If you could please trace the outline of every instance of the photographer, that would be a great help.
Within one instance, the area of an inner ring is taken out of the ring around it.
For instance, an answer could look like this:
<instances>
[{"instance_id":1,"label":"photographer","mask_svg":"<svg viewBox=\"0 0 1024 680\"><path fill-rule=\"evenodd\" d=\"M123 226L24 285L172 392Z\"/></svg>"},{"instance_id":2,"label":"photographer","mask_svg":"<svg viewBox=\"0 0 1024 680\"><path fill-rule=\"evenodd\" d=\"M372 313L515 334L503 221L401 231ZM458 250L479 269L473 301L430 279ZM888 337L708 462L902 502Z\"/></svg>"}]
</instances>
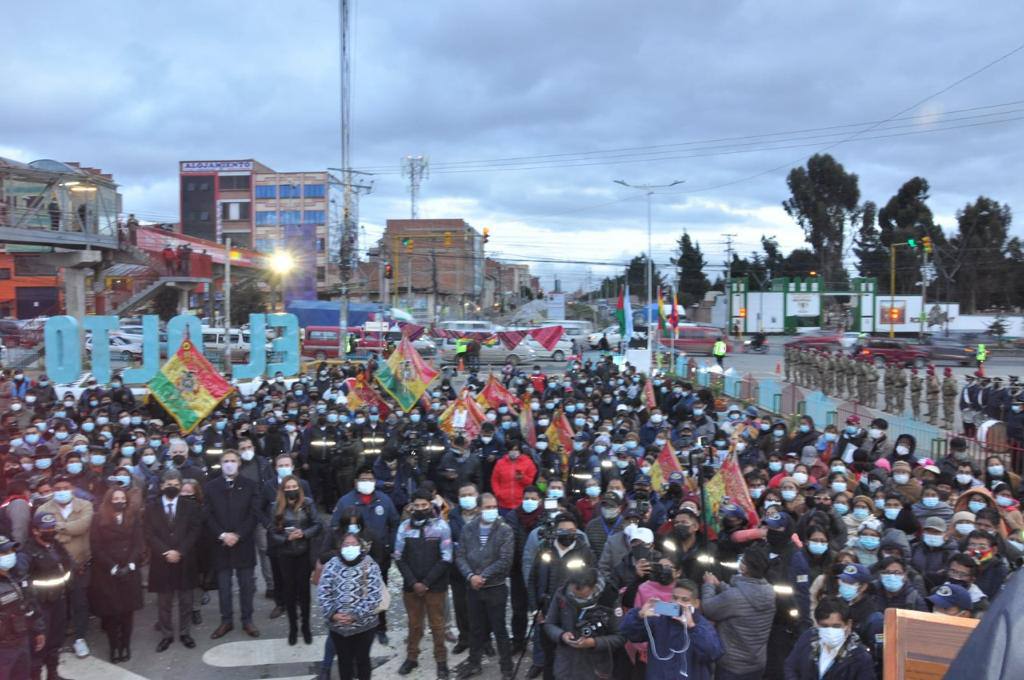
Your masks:
<instances>
[{"instance_id":1,"label":"photographer","mask_svg":"<svg viewBox=\"0 0 1024 680\"><path fill-rule=\"evenodd\" d=\"M591 567L572 570L565 585L555 592L544 620L544 634L554 650L554 660L545 666L545 678L554 678L557 674L558 680L606 678L612 677L613 663L613 652L624 644L624 638L618 631L618 621L612 608L598 604L599 590L597 572Z\"/></svg>"},{"instance_id":2,"label":"photographer","mask_svg":"<svg viewBox=\"0 0 1024 680\"><path fill-rule=\"evenodd\" d=\"M715 627L700 613L700 603L697 584L687 579L679 579L674 584L671 602L679 607L679 615L659 614L655 608L662 608L656 598L649 598L642 607L635 607L627 612L622 622L620 631L627 640L636 643L648 643L639 648L636 659L637 669L646 665L646 673L641 676L648 680L668 680L683 676L691 680L710 680L713 676L712 664L725 652Z\"/></svg>"}]
</instances>

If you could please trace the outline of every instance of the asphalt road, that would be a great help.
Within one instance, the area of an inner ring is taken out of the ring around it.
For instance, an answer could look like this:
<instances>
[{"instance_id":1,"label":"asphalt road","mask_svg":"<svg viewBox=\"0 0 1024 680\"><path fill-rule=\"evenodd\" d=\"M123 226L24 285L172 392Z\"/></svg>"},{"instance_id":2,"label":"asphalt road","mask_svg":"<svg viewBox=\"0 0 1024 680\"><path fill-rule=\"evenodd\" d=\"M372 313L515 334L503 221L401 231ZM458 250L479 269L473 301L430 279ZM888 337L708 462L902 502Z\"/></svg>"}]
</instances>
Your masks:
<instances>
[{"instance_id":1,"label":"asphalt road","mask_svg":"<svg viewBox=\"0 0 1024 680\"><path fill-rule=\"evenodd\" d=\"M111 664L106 639L98 619L90 619L88 641L93 655L79 660L70 651L71 639L65 641L67 648L61 659L60 675L75 680L127 680L185 678L216 678L226 680L305 680L316 677L323 654L326 630L320 618L313 591L313 645L305 645L300 636L297 646L287 645L287 616L269 619L274 602L264 597L265 588L257 570L257 587L254 622L262 634L257 640L249 637L242 631L238 620L237 591L235 595L235 629L218 640L211 640L209 636L219 623L217 591L210 592L210 602L202 607L203 623L193 627L192 635L198 646L188 650L176 640L166 651L157 654L155 650L161 636L154 628L157 616L155 596L147 593L145 607L136 613L132 644L132 657L127 663ZM391 607L389 615L389 646L381 646L375 641L371 653L375 667L374 676L384 678L396 677L398 668L405 659L406 620L401 597L401 577L396 567L390 577ZM420 646L420 667L406 677L412 680L433 680L436 675L428 626ZM484 658L483 680L497 680L500 676L496 658ZM451 657L452 643L448 643L450 670L468 657L467 652ZM518 676L523 679L529 666L529 651ZM332 678L338 678L336 660L332 667Z\"/></svg>"}]
</instances>

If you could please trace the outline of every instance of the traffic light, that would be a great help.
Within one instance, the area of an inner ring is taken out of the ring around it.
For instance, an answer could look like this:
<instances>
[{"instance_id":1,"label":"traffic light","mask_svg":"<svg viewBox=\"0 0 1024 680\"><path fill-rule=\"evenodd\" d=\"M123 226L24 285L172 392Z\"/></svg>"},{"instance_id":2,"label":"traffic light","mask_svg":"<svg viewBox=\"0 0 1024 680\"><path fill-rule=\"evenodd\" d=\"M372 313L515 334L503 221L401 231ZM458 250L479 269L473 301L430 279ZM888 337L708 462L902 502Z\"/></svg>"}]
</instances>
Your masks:
<instances>
[{"instance_id":1,"label":"traffic light","mask_svg":"<svg viewBox=\"0 0 1024 680\"><path fill-rule=\"evenodd\" d=\"M447 230L444 234L444 247L452 247L452 232Z\"/></svg>"},{"instance_id":2,"label":"traffic light","mask_svg":"<svg viewBox=\"0 0 1024 680\"><path fill-rule=\"evenodd\" d=\"M393 279L393 270L392 265L389 263L384 265L384 279Z\"/></svg>"},{"instance_id":3,"label":"traffic light","mask_svg":"<svg viewBox=\"0 0 1024 680\"><path fill-rule=\"evenodd\" d=\"M933 246L932 238L929 236L924 236L922 239L922 243L925 254L929 254L932 252Z\"/></svg>"},{"instance_id":4,"label":"traffic light","mask_svg":"<svg viewBox=\"0 0 1024 680\"><path fill-rule=\"evenodd\" d=\"M407 251L411 251L414 246L414 242L412 238L406 237L401 240L402 246L404 246Z\"/></svg>"},{"instance_id":5,"label":"traffic light","mask_svg":"<svg viewBox=\"0 0 1024 680\"><path fill-rule=\"evenodd\" d=\"M913 238L909 238L907 242L907 245L912 249L916 249L917 245L917 241Z\"/></svg>"},{"instance_id":6,"label":"traffic light","mask_svg":"<svg viewBox=\"0 0 1024 680\"><path fill-rule=\"evenodd\" d=\"M740 308L739 311L739 315L741 318L745 318L747 316L747 312L746 308Z\"/></svg>"},{"instance_id":7,"label":"traffic light","mask_svg":"<svg viewBox=\"0 0 1024 680\"><path fill-rule=\"evenodd\" d=\"M483 243L486 244L489 240L489 227L484 227L483 230Z\"/></svg>"}]
</instances>

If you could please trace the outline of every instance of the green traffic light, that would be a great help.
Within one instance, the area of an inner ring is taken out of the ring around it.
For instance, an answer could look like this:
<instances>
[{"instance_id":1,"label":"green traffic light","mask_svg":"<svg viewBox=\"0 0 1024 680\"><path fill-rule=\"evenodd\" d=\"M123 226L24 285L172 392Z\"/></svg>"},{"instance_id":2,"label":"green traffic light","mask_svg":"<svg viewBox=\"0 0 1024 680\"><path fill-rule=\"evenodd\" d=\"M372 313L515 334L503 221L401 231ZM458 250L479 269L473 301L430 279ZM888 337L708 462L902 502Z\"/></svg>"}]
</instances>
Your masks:
<instances>
[{"instance_id":1,"label":"green traffic light","mask_svg":"<svg viewBox=\"0 0 1024 680\"><path fill-rule=\"evenodd\" d=\"M912 239L908 239L907 243L909 247L913 249L917 247L917 243L916 240L911 238Z\"/></svg>"}]
</instances>

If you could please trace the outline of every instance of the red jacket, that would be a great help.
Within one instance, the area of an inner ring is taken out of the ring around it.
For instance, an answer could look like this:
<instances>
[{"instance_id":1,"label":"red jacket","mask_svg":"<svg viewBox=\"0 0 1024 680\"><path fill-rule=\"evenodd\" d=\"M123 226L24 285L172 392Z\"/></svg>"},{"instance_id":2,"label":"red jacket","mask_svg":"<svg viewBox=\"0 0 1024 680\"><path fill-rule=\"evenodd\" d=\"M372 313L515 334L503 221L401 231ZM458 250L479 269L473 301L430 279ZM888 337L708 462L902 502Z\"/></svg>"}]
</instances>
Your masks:
<instances>
[{"instance_id":1,"label":"red jacket","mask_svg":"<svg viewBox=\"0 0 1024 680\"><path fill-rule=\"evenodd\" d=\"M500 509L513 509L521 505L523 489L533 483L537 472L536 466L533 461L528 455L520 454L516 460L512 460L507 455L503 456L495 463L492 474L491 487Z\"/></svg>"}]
</instances>

